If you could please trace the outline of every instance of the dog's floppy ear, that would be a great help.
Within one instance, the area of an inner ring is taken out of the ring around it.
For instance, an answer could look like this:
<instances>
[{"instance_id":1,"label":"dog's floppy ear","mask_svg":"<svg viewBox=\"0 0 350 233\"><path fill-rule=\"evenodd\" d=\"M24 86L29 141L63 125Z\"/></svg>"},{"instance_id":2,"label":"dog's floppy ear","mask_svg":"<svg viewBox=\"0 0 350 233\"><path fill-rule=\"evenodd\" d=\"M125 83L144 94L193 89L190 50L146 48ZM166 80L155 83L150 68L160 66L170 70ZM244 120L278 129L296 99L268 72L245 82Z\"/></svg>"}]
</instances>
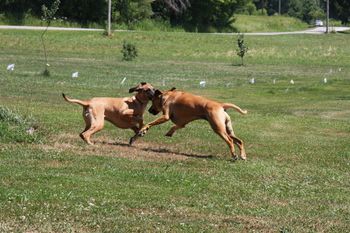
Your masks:
<instances>
[{"instance_id":1,"label":"dog's floppy ear","mask_svg":"<svg viewBox=\"0 0 350 233\"><path fill-rule=\"evenodd\" d=\"M135 87L129 89L129 93L136 92L134 91L139 91L140 90L142 85L145 85L142 83L140 84Z\"/></svg>"},{"instance_id":2,"label":"dog's floppy ear","mask_svg":"<svg viewBox=\"0 0 350 233\"><path fill-rule=\"evenodd\" d=\"M142 82L139 84L143 85L148 84L146 82Z\"/></svg>"},{"instance_id":3,"label":"dog's floppy ear","mask_svg":"<svg viewBox=\"0 0 350 233\"><path fill-rule=\"evenodd\" d=\"M163 94L160 90L156 89L154 95L154 97L157 97Z\"/></svg>"},{"instance_id":4,"label":"dog's floppy ear","mask_svg":"<svg viewBox=\"0 0 350 233\"><path fill-rule=\"evenodd\" d=\"M173 91L176 90L176 87L172 87L169 91Z\"/></svg>"},{"instance_id":5,"label":"dog's floppy ear","mask_svg":"<svg viewBox=\"0 0 350 233\"><path fill-rule=\"evenodd\" d=\"M134 86L134 88L130 88L129 91L129 93L131 93L137 90L136 89Z\"/></svg>"}]
</instances>

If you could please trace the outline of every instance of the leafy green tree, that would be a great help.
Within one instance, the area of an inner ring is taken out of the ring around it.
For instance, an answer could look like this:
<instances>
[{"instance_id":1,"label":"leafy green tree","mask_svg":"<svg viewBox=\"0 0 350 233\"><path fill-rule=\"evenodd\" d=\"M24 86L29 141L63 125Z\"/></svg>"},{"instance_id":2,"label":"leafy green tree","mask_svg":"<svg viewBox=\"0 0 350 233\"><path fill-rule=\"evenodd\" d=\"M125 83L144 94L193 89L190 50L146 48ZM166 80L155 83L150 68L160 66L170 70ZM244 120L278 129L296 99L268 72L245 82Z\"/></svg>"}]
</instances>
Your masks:
<instances>
[{"instance_id":1,"label":"leafy green tree","mask_svg":"<svg viewBox=\"0 0 350 233\"><path fill-rule=\"evenodd\" d=\"M243 8L248 1L249 0L191 0L190 3L191 5L185 11L180 14L172 14L170 20L173 25L180 25L189 31L208 32L219 31L217 32L233 31L234 29L232 25L234 21L234 13Z\"/></svg>"},{"instance_id":2,"label":"leafy green tree","mask_svg":"<svg viewBox=\"0 0 350 233\"><path fill-rule=\"evenodd\" d=\"M288 15L292 16L293 17L300 18L301 20L302 16L302 9L303 5L301 0L289 0L288 9Z\"/></svg>"},{"instance_id":3,"label":"leafy green tree","mask_svg":"<svg viewBox=\"0 0 350 233\"><path fill-rule=\"evenodd\" d=\"M151 6L152 0L115 0L114 7L115 7L114 12L114 17L116 22L120 23L124 23L128 25L130 25L136 22L146 19L150 18L152 15L152 8Z\"/></svg>"},{"instance_id":4,"label":"leafy green tree","mask_svg":"<svg viewBox=\"0 0 350 233\"><path fill-rule=\"evenodd\" d=\"M342 21L342 23L349 23L350 21L350 1L348 0L331 0L330 3L330 11L331 17L338 19Z\"/></svg>"},{"instance_id":5,"label":"leafy green tree","mask_svg":"<svg viewBox=\"0 0 350 233\"><path fill-rule=\"evenodd\" d=\"M304 0L303 3L301 14L302 14L302 20L306 21L304 22L312 23L312 21L318 18L323 18L324 16L324 14L322 14L323 10L320 7L317 1L313 0Z\"/></svg>"}]
</instances>

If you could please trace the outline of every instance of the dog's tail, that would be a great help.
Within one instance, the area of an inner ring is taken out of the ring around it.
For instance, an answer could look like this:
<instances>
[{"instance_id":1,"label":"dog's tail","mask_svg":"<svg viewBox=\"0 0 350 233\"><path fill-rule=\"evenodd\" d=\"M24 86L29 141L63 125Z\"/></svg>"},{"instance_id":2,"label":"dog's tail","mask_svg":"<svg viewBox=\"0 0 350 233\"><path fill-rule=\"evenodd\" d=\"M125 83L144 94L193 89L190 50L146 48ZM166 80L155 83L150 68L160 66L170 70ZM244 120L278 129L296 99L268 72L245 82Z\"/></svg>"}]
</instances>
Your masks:
<instances>
[{"instance_id":1,"label":"dog's tail","mask_svg":"<svg viewBox=\"0 0 350 233\"><path fill-rule=\"evenodd\" d=\"M67 102L76 103L80 105L85 107L89 106L89 103L86 101L84 101L76 99L71 99L67 97L63 92L62 95L63 97Z\"/></svg>"},{"instance_id":2,"label":"dog's tail","mask_svg":"<svg viewBox=\"0 0 350 233\"><path fill-rule=\"evenodd\" d=\"M247 110L243 110L239 107L236 105L229 103L223 103L222 106L224 109L225 110L231 108L233 108L238 112L244 115L247 114Z\"/></svg>"}]
</instances>

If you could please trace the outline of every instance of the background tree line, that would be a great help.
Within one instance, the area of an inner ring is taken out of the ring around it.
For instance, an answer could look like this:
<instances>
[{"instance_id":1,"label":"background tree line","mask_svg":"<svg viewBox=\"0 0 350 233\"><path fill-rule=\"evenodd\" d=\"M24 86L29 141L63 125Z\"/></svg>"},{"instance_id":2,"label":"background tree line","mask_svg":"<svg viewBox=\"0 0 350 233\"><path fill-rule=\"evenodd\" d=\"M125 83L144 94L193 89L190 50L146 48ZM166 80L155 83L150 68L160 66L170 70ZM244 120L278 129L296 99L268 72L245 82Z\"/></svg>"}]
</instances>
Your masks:
<instances>
[{"instance_id":1,"label":"background tree line","mask_svg":"<svg viewBox=\"0 0 350 233\"><path fill-rule=\"evenodd\" d=\"M273 15L279 12L279 0L191 0L179 1L180 3L189 2L187 8L179 11L174 9L169 2L176 4L176 0L112 0L113 23L124 24L129 27L138 22L145 20L154 20L168 23L172 26L177 26L182 27L189 31L197 31L201 32L212 31L232 31L234 23L234 14L256 14ZM56 16L72 21L77 22L84 26L93 23L105 24L107 12L107 0L61 0L60 7ZM311 23L315 19L325 17L325 0L281 0L281 14L299 18L304 21ZM48 6L52 4L53 0L0 0L0 13L6 17L16 20L20 23L27 14L40 18L42 14L41 8L43 4ZM350 19L350 0L330 0L330 14L332 18L343 21L341 23L348 23Z\"/></svg>"}]
</instances>

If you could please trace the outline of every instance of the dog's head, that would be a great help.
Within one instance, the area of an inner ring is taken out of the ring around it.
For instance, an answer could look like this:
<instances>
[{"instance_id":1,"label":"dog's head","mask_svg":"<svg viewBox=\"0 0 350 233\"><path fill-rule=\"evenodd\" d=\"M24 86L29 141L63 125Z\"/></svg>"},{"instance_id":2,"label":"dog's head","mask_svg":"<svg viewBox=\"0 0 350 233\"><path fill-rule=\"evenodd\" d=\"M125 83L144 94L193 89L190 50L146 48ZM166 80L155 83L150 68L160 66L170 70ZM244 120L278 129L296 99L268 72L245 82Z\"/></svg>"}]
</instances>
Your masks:
<instances>
[{"instance_id":1,"label":"dog's head","mask_svg":"<svg viewBox=\"0 0 350 233\"><path fill-rule=\"evenodd\" d=\"M157 89L154 94L153 98L152 99L152 104L148 111L150 113L154 115L156 115L160 112L162 111L163 99L163 92Z\"/></svg>"},{"instance_id":2,"label":"dog's head","mask_svg":"<svg viewBox=\"0 0 350 233\"><path fill-rule=\"evenodd\" d=\"M141 82L140 84L135 87L129 89L129 93L136 92L137 92L137 94L145 95L145 98L146 96L148 100L151 100L154 96L155 92L155 88L150 84L145 82Z\"/></svg>"}]
</instances>

